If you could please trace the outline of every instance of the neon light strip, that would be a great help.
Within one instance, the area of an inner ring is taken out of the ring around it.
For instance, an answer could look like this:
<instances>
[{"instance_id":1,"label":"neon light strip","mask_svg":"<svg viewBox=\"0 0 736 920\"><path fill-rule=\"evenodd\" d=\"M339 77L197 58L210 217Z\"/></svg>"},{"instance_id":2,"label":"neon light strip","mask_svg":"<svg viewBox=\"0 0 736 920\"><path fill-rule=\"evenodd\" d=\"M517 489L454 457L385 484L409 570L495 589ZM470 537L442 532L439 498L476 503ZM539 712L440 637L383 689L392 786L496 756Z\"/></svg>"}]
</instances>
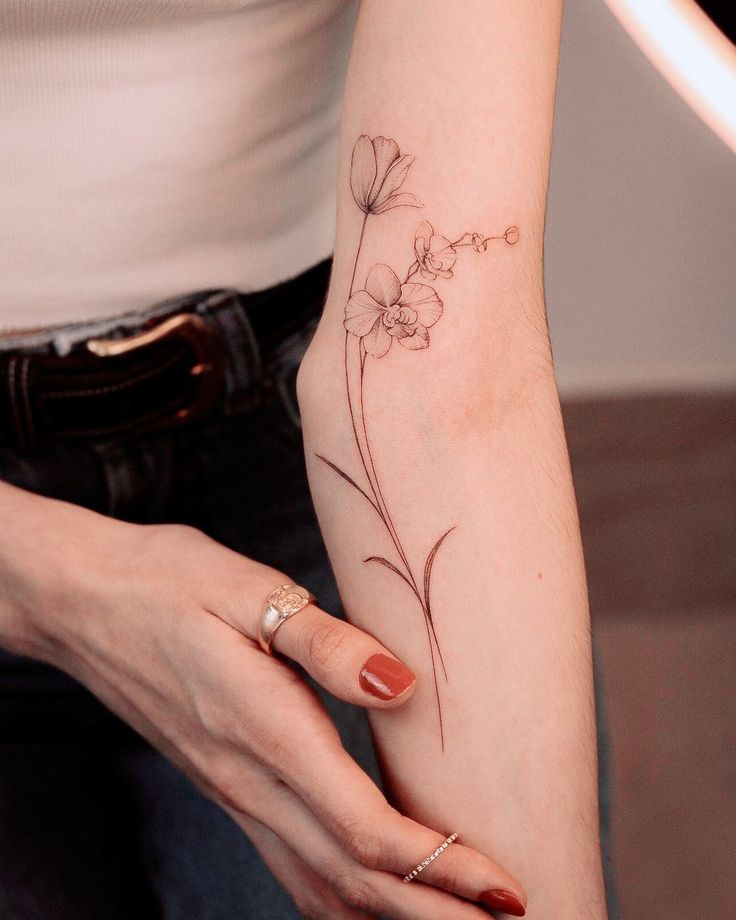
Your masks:
<instances>
[{"instance_id":1,"label":"neon light strip","mask_svg":"<svg viewBox=\"0 0 736 920\"><path fill-rule=\"evenodd\" d=\"M736 152L736 49L693 0L605 0L609 7L653 64L719 137Z\"/></svg>"}]
</instances>

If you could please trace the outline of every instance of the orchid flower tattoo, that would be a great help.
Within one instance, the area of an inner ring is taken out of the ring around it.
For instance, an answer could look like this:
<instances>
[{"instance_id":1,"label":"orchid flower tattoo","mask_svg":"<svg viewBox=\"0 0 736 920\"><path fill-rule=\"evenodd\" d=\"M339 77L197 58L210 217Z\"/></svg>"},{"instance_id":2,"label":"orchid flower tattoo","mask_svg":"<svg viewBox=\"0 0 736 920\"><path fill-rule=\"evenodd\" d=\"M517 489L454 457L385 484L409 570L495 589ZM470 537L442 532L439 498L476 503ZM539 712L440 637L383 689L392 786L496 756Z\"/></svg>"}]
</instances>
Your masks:
<instances>
[{"instance_id":1,"label":"orchid flower tattoo","mask_svg":"<svg viewBox=\"0 0 736 920\"><path fill-rule=\"evenodd\" d=\"M396 344L411 351L427 349L430 343L430 332L443 315L444 303L432 284L453 279L460 248L468 247L479 253L485 252L490 242L500 240L512 246L520 239L518 227L510 226L499 236L486 236L477 232L466 232L454 241L436 231L430 221L422 220L415 233L413 262L402 276L389 265L377 263L367 273L363 286L355 289L357 268L369 216L377 216L397 207L424 207L415 195L400 189L414 160L413 156L400 153L398 144L391 138L361 135L353 148L350 177L352 195L363 216L343 322L345 330L345 384L352 429L362 468L360 477L353 477L321 454L316 455L370 504L385 528L391 547L390 555L369 555L363 562L381 565L404 582L413 595L424 621L432 667L441 747L444 752L444 733L439 668L446 683L448 677L437 633L431 595L431 577L438 551L456 525L449 527L432 544L421 566L414 567L405 549L385 498L370 445L365 415L363 394L368 359L381 359Z\"/></svg>"}]
</instances>

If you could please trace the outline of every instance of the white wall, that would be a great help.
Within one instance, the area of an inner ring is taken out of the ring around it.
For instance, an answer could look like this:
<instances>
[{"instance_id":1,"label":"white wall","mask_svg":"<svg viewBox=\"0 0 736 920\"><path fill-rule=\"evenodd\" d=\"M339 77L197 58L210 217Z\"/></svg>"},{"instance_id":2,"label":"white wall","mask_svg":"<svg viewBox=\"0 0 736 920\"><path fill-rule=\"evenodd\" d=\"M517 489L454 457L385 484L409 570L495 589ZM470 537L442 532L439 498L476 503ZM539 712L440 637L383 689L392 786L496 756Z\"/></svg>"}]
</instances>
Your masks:
<instances>
[{"instance_id":1,"label":"white wall","mask_svg":"<svg viewBox=\"0 0 736 920\"><path fill-rule=\"evenodd\" d=\"M601 0L566 0L558 90L545 256L549 320L559 384L564 395L736 386L736 158L652 67Z\"/></svg>"}]
</instances>

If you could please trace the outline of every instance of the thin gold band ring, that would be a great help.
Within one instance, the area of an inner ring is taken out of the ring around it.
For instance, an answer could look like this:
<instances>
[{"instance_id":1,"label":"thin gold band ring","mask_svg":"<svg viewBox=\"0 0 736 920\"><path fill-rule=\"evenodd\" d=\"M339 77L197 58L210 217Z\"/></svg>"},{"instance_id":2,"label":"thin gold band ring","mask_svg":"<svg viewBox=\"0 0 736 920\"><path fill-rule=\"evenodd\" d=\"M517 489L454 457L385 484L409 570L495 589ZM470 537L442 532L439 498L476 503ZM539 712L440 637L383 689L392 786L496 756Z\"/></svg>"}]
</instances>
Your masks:
<instances>
[{"instance_id":1,"label":"thin gold band ring","mask_svg":"<svg viewBox=\"0 0 736 920\"><path fill-rule=\"evenodd\" d=\"M410 882L429 865L443 853L458 837L458 833L453 833L445 839L443 843L428 856L419 863L409 874L404 877L403 881L406 883Z\"/></svg>"}]
</instances>

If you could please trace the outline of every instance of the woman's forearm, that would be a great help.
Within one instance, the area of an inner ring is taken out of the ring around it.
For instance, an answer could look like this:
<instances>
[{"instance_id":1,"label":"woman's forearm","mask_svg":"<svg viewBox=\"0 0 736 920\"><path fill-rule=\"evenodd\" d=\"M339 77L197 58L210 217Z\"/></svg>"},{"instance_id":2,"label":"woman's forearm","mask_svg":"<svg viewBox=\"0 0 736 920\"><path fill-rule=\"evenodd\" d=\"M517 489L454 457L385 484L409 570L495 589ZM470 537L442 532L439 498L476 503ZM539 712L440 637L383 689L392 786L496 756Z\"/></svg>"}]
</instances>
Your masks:
<instances>
[{"instance_id":1,"label":"woman's forearm","mask_svg":"<svg viewBox=\"0 0 736 920\"><path fill-rule=\"evenodd\" d=\"M605 917L598 841L597 774L589 618L577 516L544 315L542 244L559 22L558 3L362 3L344 101L335 264L326 311L299 378L310 480L318 514L349 618L378 637L420 675L415 696L400 712L370 714L387 781L401 809L447 834L454 831L507 866L525 884L532 918Z\"/></svg>"}]
</instances>

